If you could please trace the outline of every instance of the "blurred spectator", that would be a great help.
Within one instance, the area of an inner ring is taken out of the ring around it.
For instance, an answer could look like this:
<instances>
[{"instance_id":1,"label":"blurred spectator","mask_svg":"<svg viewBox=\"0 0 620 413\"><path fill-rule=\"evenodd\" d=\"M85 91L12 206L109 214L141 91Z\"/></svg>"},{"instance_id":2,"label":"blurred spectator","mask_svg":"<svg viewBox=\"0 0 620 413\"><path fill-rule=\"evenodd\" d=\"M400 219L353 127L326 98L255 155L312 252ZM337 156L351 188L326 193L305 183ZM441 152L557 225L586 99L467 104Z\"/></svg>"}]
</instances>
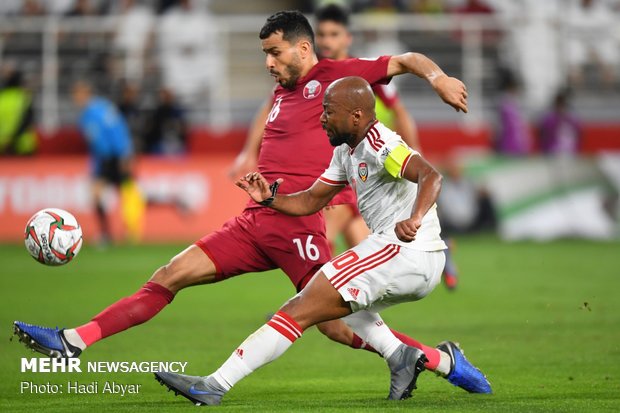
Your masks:
<instances>
[{"instance_id":1,"label":"blurred spectator","mask_svg":"<svg viewBox=\"0 0 620 413\"><path fill-rule=\"evenodd\" d=\"M165 154L163 155L177 154L185 152L187 137L187 128L184 111L180 105L176 101L172 92L166 88L162 88L159 92L158 99L158 103L150 118L147 122L148 128L145 135L144 152L152 154Z\"/></svg>"},{"instance_id":2,"label":"blurred spectator","mask_svg":"<svg viewBox=\"0 0 620 413\"><path fill-rule=\"evenodd\" d=\"M465 0L458 4L453 4L450 10L457 15L491 15L494 13L494 9L488 5L485 0ZM499 38L501 38L501 32L497 30L484 29L482 32L483 42L487 45L491 44L495 46ZM459 30L456 34L459 41L463 42L463 32Z\"/></svg>"},{"instance_id":3,"label":"blurred spectator","mask_svg":"<svg viewBox=\"0 0 620 413\"><path fill-rule=\"evenodd\" d=\"M581 129L580 124L575 115L570 112L568 105L569 96L568 91L564 90L558 93L555 98L552 107L548 113L544 115L540 124L540 147L542 152L546 154L576 154L580 148Z\"/></svg>"},{"instance_id":4,"label":"blurred spectator","mask_svg":"<svg viewBox=\"0 0 620 413\"><path fill-rule=\"evenodd\" d=\"M493 228L496 224L495 212L488 194L485 190L478 188L471 179L465 175L461 159L454 154L446 158L442 170L444 178L438 204L438 209L442 222L442 236L447 237L453 233L463 233Z\"/></svg>"},{"instance_id":5,"label":"blurred spectator","mask_svg":"<svg viewBox=\"0 0 620 413\"><path fill-rule=\"evenodd\" d=\"M25 88L21 72L10 68L3 77L3 83L0 87L0 153L6 154L25 155L31 154L36 150L37 142L36 133L34 127L34 117L32 103L32 98L30 92Z\"/></svg>"},{"instance_id":6,"label":"blurred spectator","mask_svg":"<svg viewBox=\"0 0 620 413\"><path fill-rule=\"evenodd\" d=\"M66 15L72 8L75 0L55 0L53 1L48 1L45 5L47 13L58 16Z\"/></svg>"},{"instance_id":7,"label":"blurred spectator","mask_svg":"<svg viewBox=\"0 0 620 413\"><path fill-rule=\"evenodd\" d=\"M94 16L106 14L109 10L111 3L109 0L73 0L72 5L66 13L67 16L74 17L81 17ZM61 4L65 2L65 0L61 0Z\"/></svg>"},{"instance_id":8,"label":"blurred spectator","mask_svg":"<svg viewBox=\"0 0 620 413\"><path fill-rule=\"evenodd\" d=\"M122 82L119 99L117 101L117 106L124 119L126 120L130 133L133 138L136 151L141 151L141 142L143 137L144 127L144 117L140 105L140 99L139 88L134 84L130 82Z\"/></svg>"},{"instance_id":9,"label":"blurred spectator","mask_svg":"<svg viewBox=\"0 0 620 413\"><path fill-rule=\"evenodd\" d=\"M457 13L468 14L489 14L493 13L493 9L483 0L466 0L451 10Z\"/></svg>"},{"instance_id":10,"label":"blurred spectator","mask_svg":"<svg viewBox=\"0 0 620 413\"><path fill-rule=\"evenodd\" d=\"M620 23L614 12L606 2L599 0L577 0L569 10L567 22L567 56L570 80L575 85L579 86L582 82L582 69L588 62L593 61L599 64L604 83L610 85L615 82L617 75L617 68L620 61L619 46L614 36L614 30Z\"/></svg>"},{"instance_id":11,"label":"blurred spectator","mask_svg":"<svg viewBox=\"0 0 620 413\"><path fill-rule=\"evenodd\" d=\"M206 94L211 81L218 77L218 69L221 65L216 33L212 29L212 19L207 12L204 2L200 3L189 0L181 0L179 5L170 9L162 16L159 35L160 56L164 86L170 89L185 104L194 104ZM197 7L193 4L199 4L203 7Z\"/></svg>"},{"instance_id":12,"label":"blurred spectator","mask_svg":"<svg viewBox=\"0 0 620 413\"><path fill-rule=\"evenodd\" d=\"M75 0L73 7L65 14L69 17L83 17L87 16L96 15L97 13L96 9L90 0Z\"/></svg>"},{"instance_id":13,"label":"blurred spectator","mask_svg":"<svg viewBox=\"0 0 620 413\"><path fill-rule=\"evenodd\" d=\"M45 14L45 10L39 0L24 0L21 12L23 16L30 17L41 16Z\"/></svg>"},{"instance_id":14,"label":"blurred spectator","mask_svg":"<svg viewBox=\"0 0 620 413\"><path fill-rule=\"evenodd\" d=\"M511 68L523 82L523 94L528 110L540 113L546 106L562 83L562 73L559 58L557 24L562 15L564 0L487 0L488 4L496 10L497 14L507 28L500 54L503 66Z\"/></svg>"},{"instance_id":15,"label":"blurred spectator","mask_svg":"<svg viewBox=\"0 0 620 413\"><path fill-rule=\"evenodd\" d=\"M121 78L136 82L141 81L143 74L143 67L144 55L150 40L154 21L154 16L152 11L148 6L141 4L135 0L123 0L120 5L119 18L114 40L114 45L117 52L122 61L122 73Z\"/></svg>"},{"instance_id":16,"label":"blurred spectator","mask_svg":"<svg viewBox=\"0 0 620 413\"><path fill-rule=\"evenodd\" d=\"M416 0L412 2L412 11L416 13L425 14L440 14L444 12L444 5L442 0Z\"/></svg>"},{"instance_id":17,"label":"blurred spectator","mask_svg":"<svg viewBox=\"0 0 620 413\"><path fill-rule=\"evenodd\" d=\"M499 113L499 130L497 135L496 148L498 152L505 155L516 156L527 155L530 151L532 144L532 138L528 123L522 111L520 101L520 86L515 76L512 72L506 70L501 72L500 77L500 88L502 92L498 109Z\"/></svg>"},{"instance_id":18,"label":"blurred spectator","mask_svg":"<svg viewBox=\"0 0 620 413\"><path fill-rule=\"evenodd\" d=\"M356 12L387 13L403 12L407 11L407 0L353 0L350 5L350 9ZM347 2L338 1L333 3L337 3L341 6L349 9ZM318 8L333 2L321 2Z\"/></svg>"},{"instance_id":19,"label":"blurred spectator","mask_svg":"<svg viewBox=\"0 0 620 413\"><path fill-rule=\"evenodd\" d=\"M166 13L169 9L179 4L179 0L158 0L157 3L156 8L157 14L162 14Z\"/></svg>"}]
</instances>

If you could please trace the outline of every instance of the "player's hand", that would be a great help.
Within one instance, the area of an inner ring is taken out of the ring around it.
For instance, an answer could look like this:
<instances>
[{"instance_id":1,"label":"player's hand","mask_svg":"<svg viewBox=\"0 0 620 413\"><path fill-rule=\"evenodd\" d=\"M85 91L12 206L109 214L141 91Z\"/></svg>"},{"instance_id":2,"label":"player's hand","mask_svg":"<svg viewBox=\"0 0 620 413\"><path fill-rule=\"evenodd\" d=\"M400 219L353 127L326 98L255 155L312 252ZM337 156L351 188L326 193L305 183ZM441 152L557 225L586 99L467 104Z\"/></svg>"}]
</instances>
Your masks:
<instances>
[{"instance_id":1,"label":"player's hand","mask_svg":"<svg viewBox=\"0 0 620 413\"><path fill-rule=\"evenodd\" d=\"M228 174L231 179L236 179L238 176L243 175L256 170L257 164L257 160L256 156L250 154L245 151L241 151L238 155L229 170Z\"/></svg>"},{"instance_id":2,"label":"player's hand","mask_svg":"<svg viewBox=\"0 0 620 413\"><path fill-rule=\"evenodd\" d=\"M397 223L394 230L396 234L398 239L404 242L410 242L414 240L418 230L421 224L420 221L415 220L411 218L410 219L404 220Z\"/></svg>"},{"instance_id":3,"label":"player's hand","mask_svg":"<svg viewBox=\"0 0 620 413\"><path fill-rule=\"evenodd\" d=\"M468 112L467 101L468 94L467 93L466 86L459 79L442 75L434 80L432 84L436 92L441 98L446 103L453 107L457 112L459 111Z\"/></svg>"},{"instance_id":4,"label":"player's hand","mask_svg":"<svg viewBox=\"0 0 620 413\"><path fill-rule=\"evenodd\" d=\"M257 202L261 202L270 197L271 197L272 193L269 182L258 172L251 172L236 181L235 184L242 189L245 190L252 199ZM283 179L276 180L280 183L284 180Z\"/></svg>"}]
</instances>

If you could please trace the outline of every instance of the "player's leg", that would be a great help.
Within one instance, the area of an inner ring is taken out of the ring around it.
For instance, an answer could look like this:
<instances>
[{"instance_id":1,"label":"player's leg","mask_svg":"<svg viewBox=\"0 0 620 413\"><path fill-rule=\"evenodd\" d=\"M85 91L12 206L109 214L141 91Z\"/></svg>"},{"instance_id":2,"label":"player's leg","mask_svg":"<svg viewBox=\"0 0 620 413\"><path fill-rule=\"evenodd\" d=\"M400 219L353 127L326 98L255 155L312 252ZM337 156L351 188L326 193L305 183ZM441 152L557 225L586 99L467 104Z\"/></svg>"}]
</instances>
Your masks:
<instances>
[{"instance_id":1,"label":"player's leg","mask_svg":"<svg viewBox=\"0 0 620 413\"><path fill-rule=\"evenodd\" d=\"M356 349L363 349L368 351L378 353L375 348L356 334L342 320L332 320L327 322L319 323L317 327L321 333L325 335L333 341L349 346ZM402 342L406 345L420 349L426 353L428 360L425 365L426 368L446 375L449 368L449 363L447 355L432 347L427 346L403 333L395 330L391 330L394 335ZM304 276L303 280L298 285L298 291L307 284L314 274L314 270ZM361 236L369 231L362 219L362 227L357 230L355 236ZM292 267L287 263L282 263L282 268L289 273L294 273L297 269ZM350 205L339 205L336 208L345 209L351 212ZM356 245L367 238L367 234L362 240L355 239ZM353 221L358 220L354 216ZM332 260L338 260L340 256ZM334 208L329 208L330 212ZM327 210L323 213L327 215Z\"/></svg>"},{"instance_id":2,"label":"player's leg","mask_svg":"<svg viewBox=\"0 0 620 413\"><path fill-rule=\"evenodd\" d=\"M76 328L59 330L35 326L20 322L15 322L15 333L28 347L53 357L77 357L87 347L100 340L150 320L172 301L176 293L183 288L197 284L215 282L216 267L210 258L198 246L192 245L176 256L167 264L156 270L149 281L131 296L125 297L114 303L95 316L87 323Z\"/></svg>"},{"instance_id":3,"label":"player's leg","mask_svg":"<svg viewBox=\"0 0 620 413\"><path fill-rule=\"evenodd\" d=\"M372 345L355 333L346 323L346 319L333 320L317 324L318 330L333 341L349 346L355 349L361 349L378 354L378 352ZM421 350L425 353L428 360L425 364L426 369L442 375L447 375L450 371L450 358L448 354L443 351L433 347L428 346L413 338L403 333L393 329L390 329L393 335L406 345Z\"/></svg>"},{"instance_id":4,"label":"player's leg","mask_svg":"<svg viewBox=\"0 0 620 413\"><path fill-rule=\"evenodd\" d=\"M192 245L174 257L165 265L155 271L148 282L135 293L116 302L91 319L91 321L74 329L68 329L64 331L64 335L68 342L82 350L100 340L150 320L172 301L177 292L188 286L207 283L215 281L216 267L210 258L196 245Z\"/></svg>"},{"instance_id":5,"label":"player's leg","mask_svg":"<svg viewBox=\"0 0 620 413\"><path fill-rule=\"evenodd\" d=\"M272 318L269 322L247 338L215 373L208 377L186 376L168 373L156 373L158 380L194 402L208 404L218 404L225 393L240 380L258 368L278 358L301 336L304 330L313 325L350 315L354 306L359 310L370 306L386 292L390 277L377 278L377 283L370 283L368 277L363 277L362 284L348 286L353 278L366 274L368 270L379 267L391 272L384 264L398 256L400 247L375 240L366 240L365 242L337 257L323 267L298 294L286 303ZM424 368L425 355L422 351L404 345L394 336L388 327L375 316L368 313L351 317L350 326L356 334L370 343L387 361L392 373L391 399L399 399L409 397L419 374ZM191 389L203 389L197 394ZM401 268L405 262L398 262ZM410 299L404 295L403 301Z\"/></svg>"},{"instance_id":6,"label":"player's leg","mask_svg":"<svg viewBox=\"0 0 620 413\"><path fill-rule=\"evenodd\" d=\"M323 224L319 214L307 217L290 217L274 213L264 215L265 225L273 229L266 238L262 240L263 247L269 255L291 280L296 287L298 292L302 290L314 276L320 266L330 259L330 249L325 239L325 234L321 229ZM318 329L329 338L337 342L354 347L356 343L361 342L359 338L346 324L338 319L318 324ZM323 209L327 234L337 234L348 220L353 216L351 206L342 204ZM377 352L372 346L366 345L366 349ZM292 253L288 252L292 249Z\"/></svg>"},{"instance_id":7,"label":"player's leg","mask_svg":"<svg viewBox=\"0 0 620 413\"><path fill-rule=\"evenodd\" d=\"M206 236L176 256L167 264L156 270L147 283L134 294L116 302L94 317L90 322L73 329L61 330L35 326L20 322L15 322L15 333L27 346L48 355L55 357L75 357L85 348L102 339L149 320L171 302L177 292L189 286L214 282L246 272L259 271L273 268L273 263L267 260L254 248L251 228L254 226L252 213L245 210L243 214L228 221L222 229ZM234 255L229 251L236 251Z\"/></svg>"},{"instance_id":8,"label":"player's leg","mask_svg":"<svg viewBox=\"0 0 620 413\"><path fill-rule=\"evenodd\" d=\"M376 309L402 302L418 300L430 293L440 281L445 261L445 256L442 251L429 252L413 250L395 245L382 246L381 241L372 237L332 260L321 268L346 301L350 303L353 310L368 308L369 303ZM423 350L433 357L431 368L450 382L470 392L481 393L491 393L490 385L484 375L464 357L459 348L451 342L443 342L435 350L401 333L391 332L407 345ZM361 341L369 341L374 348L374 343L353 329ZM363 312L357 312L343 320L348 323ZM384 323L377 315L376 323Z\"/></svg>"},{"instance_id":9,"label":"player's leg","mask_svg":"<svg viewBox=\"0 0 620 413\"><path fill-rule=\"evenodd\" d=\"M91 184L91 191L93 203L100 231L100 242L104 244L109 242L111 239L111 232L108 217L103 202L103 196L106 186L105 180L99 177L93 177L93 180Z\"/></svg>"},{"instance_id":10,"label":"player's leg","mask_svg":"<svg viewBox=\"0 0 620 413\"><path fill-rule=\"evenodd\" d=\"M322 272L319 272L301 292L290 300L264 325L245 340L216 372L207 377L187 376L170 373L156 373L157 380L197 404L219 404L223 395L227 392L239 381L260 367L278 358L302 335L304 330L321 322L339 318L351 314L351 308ZM353 321L352 327L355 331L364 336L374 345L389 362L393 375L399 374L407 378L406 386L395 386L391 398L401 399L408 396L422 367L424 354L415 348L406 352L401 348L405 346L397 339L383 323L377 323L375 318L368 314ZM410 363L402 363L404 357Z\"/></svg>"}]
</instances>

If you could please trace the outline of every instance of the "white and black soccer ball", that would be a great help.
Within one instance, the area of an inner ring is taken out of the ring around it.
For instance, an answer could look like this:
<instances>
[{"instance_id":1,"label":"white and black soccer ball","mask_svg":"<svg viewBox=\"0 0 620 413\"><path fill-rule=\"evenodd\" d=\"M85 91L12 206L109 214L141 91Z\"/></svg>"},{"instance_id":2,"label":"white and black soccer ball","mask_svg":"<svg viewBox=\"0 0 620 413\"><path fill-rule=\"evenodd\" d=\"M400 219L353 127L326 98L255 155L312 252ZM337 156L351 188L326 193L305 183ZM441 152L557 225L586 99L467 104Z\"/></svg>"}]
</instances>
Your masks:
<instances>
[{"instance_id":1,"label":"white and black soccer ball","mask_svg":"<svg viewBox=\"0 0 620 413\"><path fill-rule=\"evenodd\" d=\"M25 229L25 246L32 257L41 263L47 265L56 266L66 264L76 257L80 250L82 245L82 231L80 226L75 217L70 213L62 209L50 208L46 208L35 213L28 222Z\"/></svg>"}]
</instances>

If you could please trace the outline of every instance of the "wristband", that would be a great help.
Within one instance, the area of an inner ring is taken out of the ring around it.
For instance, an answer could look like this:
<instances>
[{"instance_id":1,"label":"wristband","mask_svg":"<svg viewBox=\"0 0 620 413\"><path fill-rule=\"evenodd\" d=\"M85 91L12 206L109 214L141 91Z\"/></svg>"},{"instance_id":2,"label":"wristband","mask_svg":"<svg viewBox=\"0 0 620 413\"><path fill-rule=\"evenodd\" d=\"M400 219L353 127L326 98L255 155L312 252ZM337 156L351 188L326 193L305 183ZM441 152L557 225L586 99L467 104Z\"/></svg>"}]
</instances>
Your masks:
<instances>
[{"instance_id":1,"label":"wristband","mask_svg":"<svg viewBox=\"0 0 620 413\"><path fill-rule=\"evenodd\" d=\"M271 191L271 196L260 202L257 202L261 205L269 207L274 201L277 194L278 189L280 185L279 181L274 181L269 187Z\"/></svg>"}]
</instances>

